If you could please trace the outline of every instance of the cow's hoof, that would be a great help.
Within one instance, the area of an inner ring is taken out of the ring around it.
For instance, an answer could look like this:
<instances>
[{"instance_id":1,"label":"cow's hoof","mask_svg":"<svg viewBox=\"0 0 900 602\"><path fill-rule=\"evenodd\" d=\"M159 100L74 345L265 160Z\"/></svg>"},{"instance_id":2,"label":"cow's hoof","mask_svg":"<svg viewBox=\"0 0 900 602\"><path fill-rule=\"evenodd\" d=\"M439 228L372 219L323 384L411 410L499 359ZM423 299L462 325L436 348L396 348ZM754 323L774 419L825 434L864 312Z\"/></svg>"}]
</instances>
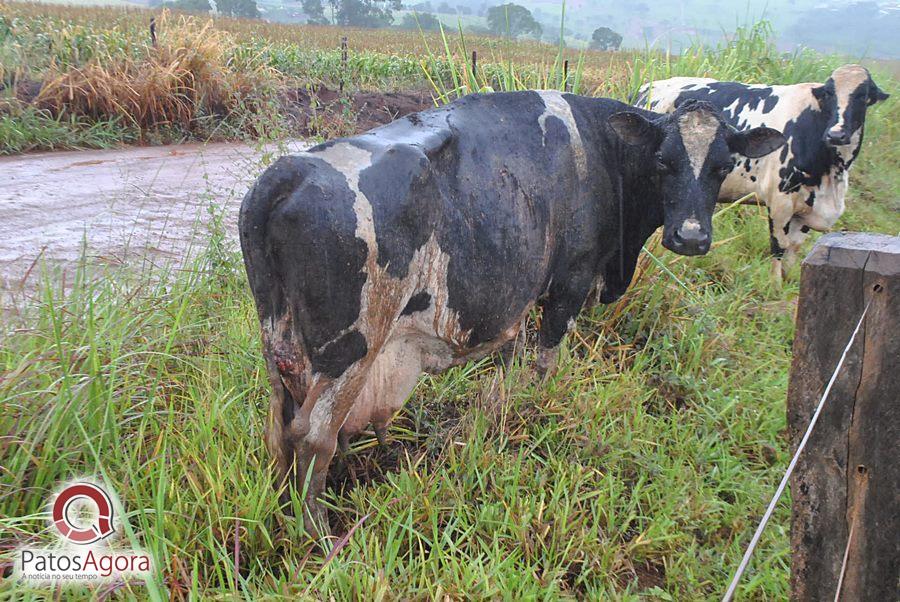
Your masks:
<instances>
[{"instance_id":1,"label":"cow's hoof","mask_svg":"<svg viewBox=\"0 0 900 602\"><path fill-rule=\"evenodd\" d=\"M556 373L558 366L559 350L557 346L553 348L539 348L535 369L536 375L539 383L547 382L546 380L553 377Z\"/></svg>"},{"instance_id":2,"label":"cow's hoof","mask_svg":"<svg viewBox=\"0 0 900 602\"><path fill-rule=\"evenodd\" d=\"M384 446L387 445L387 425L381 425L379 426L374 426L374 431L379 444Z\"/></svg>"},{"instance_id":3,"label":"cow's hoof","mask_svg":"<svg viewBox=\"0 0 900 602\"><path fill-rule=\"evenodd\" d=\"M350 447L350 438L349 433L342 429L338 435L338 446L342 454L348 454Z\"/></svg>"},{"instance_id":4,"label":"cow's hoof","mask_svg":"<svg viewBox=\"0 0 900 602\"><path fill-rule=\"evenodd\" d=\"M781 291L783 285L784 273L782 261L779 259L773 259L770 269L770 276L773 287L776 291Z\"/></svg>"},{"instance_id":5,"label":"cow's hoof","mask_svg":"<svg viewBox=\"0 0 900 602\"><path fill-rule=\"evenodd\" d=\"M328 518L327 511L323 505L316 500L308 499L305 504L304 520L304 526L307 534L322 541L330 537L331 533L330 524Z\"/></svg>"}]
</instances>

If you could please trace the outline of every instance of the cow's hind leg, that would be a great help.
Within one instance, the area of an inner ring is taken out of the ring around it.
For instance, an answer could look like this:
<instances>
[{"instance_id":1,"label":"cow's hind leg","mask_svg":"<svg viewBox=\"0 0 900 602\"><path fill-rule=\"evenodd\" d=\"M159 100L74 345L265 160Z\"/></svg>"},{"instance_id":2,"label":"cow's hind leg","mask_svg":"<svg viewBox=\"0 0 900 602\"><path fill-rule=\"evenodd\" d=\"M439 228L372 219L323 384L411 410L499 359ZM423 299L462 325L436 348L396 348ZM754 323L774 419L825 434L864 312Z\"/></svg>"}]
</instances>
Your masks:
<instances>
[{"instance_id":1,"label":"cow's hind leg","mask_svg":"<svg viewBox=\"0 0 900 602\"><path fill-rule=\"evenodd\" d=\"M305 491L305 504L311 515L318 520L320 527L327 527L321 507L316 501L324 489L329 466L335 451L339 431L362 388L368 371L377 355L377 350L370 350L367 355L348 366L340 375L333 378L314 371L301 348L285 328L270 336L264 331L267 365L272 393L266 436L267 446L275 460L279 478L277 484L282 490L282 502L285 506L291 499L291 485L297 493Z\"/></svg>"},{"instance_id":2,"label":"cow's hind leg","mask_svg":"<svg viewBox=\"0 0 900 602\"><path fill-rule=\"evenodd\" d=\"M373 357L367 356L350 366L343 375L333 380L325 378L318 379L309 387L302 407L294 418L288 435L292 450L294 484L297 490L306 492L306 506L318 526L327 529L324 512L317 500L324 490L329 467L337 447L339 432L363 386Z\"/></svg>"},{"instance_id":3,"label":"cow's hind leg","mask_svg":"<svg viewBox=\"0 0 900 602\"><path fill-rule=\"evenodd\" d=\"M268 452L275 462L276 476L276 489L280 490L282 505L291 499L287 488L294 479L294 448L298 433L300 411L306 398L308 369L306 356L293 338L290 315L278 319L264 320L262 324L264 354L270 388L270 400L265 432L265 441Z\"/></svg>"}]
</instances>

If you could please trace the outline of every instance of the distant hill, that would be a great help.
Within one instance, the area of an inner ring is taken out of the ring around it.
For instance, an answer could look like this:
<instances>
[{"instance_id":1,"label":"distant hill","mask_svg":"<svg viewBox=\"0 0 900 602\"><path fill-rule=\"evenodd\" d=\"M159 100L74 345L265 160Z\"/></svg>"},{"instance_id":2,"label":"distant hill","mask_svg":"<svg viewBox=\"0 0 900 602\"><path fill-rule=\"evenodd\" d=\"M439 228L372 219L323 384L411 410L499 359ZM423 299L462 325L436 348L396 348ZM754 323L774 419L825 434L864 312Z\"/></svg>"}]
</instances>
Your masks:
<instances>
[{"instance_id":1,"label":"distant hill","mask_svg":"<svg viewBox=\"0 0 900 602\"><path fill-rule=\"evenodd\" d=\"M788 51L801 45L824 51L879 58L900 58L900 2L861 1L848 3L838 0L639 0L624 2L599 2L595 0L567 0L566 5L566 21L567 37L574 44L587 43L594 29L605 26L623 34L623 47L642 47L648 43L675 51L698 39L708 42L720 41L723 33L764 18L770 21L776 29L780 47ZM429 0L433 9L443 21L455 23L454 14L483 15L487 8L507 0ZM558 36L562 2L558 0L513 0L529 8L544 26L545 38ZM423 0L406 1L407 5L417 4Z\"/></svg>"}]
</instances>

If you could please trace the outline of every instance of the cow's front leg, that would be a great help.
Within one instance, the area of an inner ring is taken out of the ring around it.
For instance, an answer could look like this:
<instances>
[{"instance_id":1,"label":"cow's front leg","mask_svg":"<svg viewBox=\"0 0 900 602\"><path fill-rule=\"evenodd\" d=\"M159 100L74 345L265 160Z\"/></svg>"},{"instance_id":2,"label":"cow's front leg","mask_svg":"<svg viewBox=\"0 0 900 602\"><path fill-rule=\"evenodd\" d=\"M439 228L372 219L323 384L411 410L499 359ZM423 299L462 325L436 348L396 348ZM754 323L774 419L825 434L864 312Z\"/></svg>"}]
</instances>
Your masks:
<instances>
[{"instance_id":1,"label":"cow's front leg","mask_svg":"<svg viewBox=\"0 0 900 602\"><path fill-rule=\"evenodd\" d=\"M788 239L783 258L783 267L785 274L793 267L797 260L801 246L808 237L809 228L800 217L793 217L788 224L787 240Z\"/></svg>"},{"instance_id":2,"label":"cow's front leg","mask_svg":"<svg viewBox=\"0 0 900 602\"><path fill-rule=\"evenodd\" d=\"M575 326L575 320L589 294L593 281L593 273L569 273L569 282L553 283L548 295L541 305L542 309L541 325L539 332L539 347L536 368L539 378L543 380L555 374L558 365L559 347L564 337Z\"/></svg>"},{"instance_id":3,"label":"cow's front leg","mask_svg":"<svg viewBox=\"0 0 900 602\"><path fill-rule=\"evenodd\" d=\"M780 290L783 284L784 272L784 258L786 250L790 247L789 231L791 221L793 217L793 204L790 198L786 198L781 195L778 195L768 204L771 262L770 272L772 281L776 289Z\"/></svg>"}]
</instances>

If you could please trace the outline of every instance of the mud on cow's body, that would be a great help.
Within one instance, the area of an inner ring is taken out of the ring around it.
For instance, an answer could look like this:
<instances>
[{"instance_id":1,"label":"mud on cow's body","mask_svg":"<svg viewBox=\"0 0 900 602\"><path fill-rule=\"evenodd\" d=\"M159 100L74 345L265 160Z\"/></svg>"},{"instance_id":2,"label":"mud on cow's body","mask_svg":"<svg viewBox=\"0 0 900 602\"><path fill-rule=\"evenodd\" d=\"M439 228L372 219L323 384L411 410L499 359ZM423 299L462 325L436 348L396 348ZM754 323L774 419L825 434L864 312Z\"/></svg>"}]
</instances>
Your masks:
<instances>
[{"instance_id":1,"label":"mud on cow's body","mask_svg":"<svg viewBox=\"0 0 900 602\"><path fill-rule=\"evenodd\" d=\"M723 185L720 196L725 200L736 200L753 192L769 208L773 276L779 282L783 271L782 258L789 264L810 230L826 231L833 227L844 211L849 171L861 148L867 107L888 97L874 82L866 69L858 65L846 65L835 70L825 83L804 83L792 85L753 85L702 78L680 77L652 82L643 87L635 104L655 111L670 112L687 100L704 100L720 108L731 124L738 128L768 126L782 131L788 141L780 152L738 163Z\"/></svg>"},{"instance_id":2,"label":"mud on cow's body","mask_svg":"<svg viewBox=\"0 0 900 602\"><path fill-rule=\"evenodd\" d=\"M539 301L544 311L539 339L543 350L557 347L599 275L605 281L604 298L611 301L628 287L642 243L665 220L667 246L688 255L707 251L711 234L710 215L721 178L715 172L732 157L725 138L738 145L746 139L726 131L721 119L708 104L664 119L671 131L697 126L701 146L688 160L679 137L648 121L661 116L613 101L543 91L470 96L444 107L408 117L363 135L322 144L304 154L282 158L266 171L242 204L240 223L241 244L263 331L264 352L273 393L267 442L283 476L310 471L313 496L320 491L337 444L372 423L380 439L393 413L402 406L422 372L436 372L487 354L515 336L527 312ZM658 148L680 161L672 185L682 196L701 199L695 203L663 203L660 173L648 173L648 154ZM626 117L609 117L628 108Z\"/></svg>"}]
</instances>

